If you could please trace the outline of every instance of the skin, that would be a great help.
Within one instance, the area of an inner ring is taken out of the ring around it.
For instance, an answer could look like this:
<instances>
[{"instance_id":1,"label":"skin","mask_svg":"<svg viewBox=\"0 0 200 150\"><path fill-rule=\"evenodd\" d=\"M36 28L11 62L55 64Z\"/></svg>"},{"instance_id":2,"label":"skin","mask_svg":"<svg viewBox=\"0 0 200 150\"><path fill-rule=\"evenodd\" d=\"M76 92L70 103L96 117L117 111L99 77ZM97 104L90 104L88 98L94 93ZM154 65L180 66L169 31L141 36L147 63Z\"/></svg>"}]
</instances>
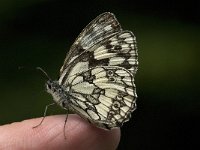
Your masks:
<instances>
[{"instance_id":1,"label":"skin","mask_svg":"<svg viewBox=\"0 0 200 150\"><path fill-rule=\"evenodd\" d=\"M17 122L10 124L0 126L0 149L2 150L6 149L7 150L33 150L31 149L38 150L42 150L46 149L51 150L62 150L66 149L73 150L115 150L119 144L120 138L120 129L115 129L108 131L98 128L77 116L78 115L70 115L69 114L65 130L66 138L65 140L63 130L64 122L66 115L57 115L51 116L46 117L44 121L41 125L36 128L31 128L41 122L41 118L25 120L21 122Z\"/></svg>"}]
</instances>

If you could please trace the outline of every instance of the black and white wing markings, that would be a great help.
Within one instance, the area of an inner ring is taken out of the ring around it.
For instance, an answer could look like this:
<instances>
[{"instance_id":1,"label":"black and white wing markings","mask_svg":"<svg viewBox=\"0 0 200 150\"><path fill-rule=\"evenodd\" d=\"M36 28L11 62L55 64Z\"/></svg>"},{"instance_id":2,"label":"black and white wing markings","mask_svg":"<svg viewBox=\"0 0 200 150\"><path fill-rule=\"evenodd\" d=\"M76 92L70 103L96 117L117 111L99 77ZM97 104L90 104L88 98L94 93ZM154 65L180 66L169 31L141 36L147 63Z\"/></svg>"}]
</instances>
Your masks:
<instances>
[{"instance_id":1,"label":"black and white wing markings","mask_svg":"<svg viewBox=\"0 0 200 150\"><path fill-rule=\"evenodd\" d=\"M138 63L138 57L135 36L129 31L122 31L94 46L90 50L90 51L85 52L81 55L68 67L64 70L60 77L59 82L61 84L67 84L69 75L70 76L74 76L72 75L80 73L83 71L87 71L90 67L91 68L98 66L118 66L127 69L134 75L136 74Z\"/></svg>"},{"instance_id":2,"label":"black and white wing markings","mask_svg":"<svg viewBox=\"0 0 200 150\"><path fill-rule=\"evenodd\" d=\"M138 62L138 56L137 52L136 39L132 32L128 31L122 31L109 38L93 48L94 50L90 53L92 53L90 57L91 57L89 61L89 67L106 65L109 66L119 66L127 69L132 73L135 75L137 70Z\"/></svg>"},{"instance_id":3,"label":"black and white wing markings","mask_svg":"<svg viewBox=\"0 0 200 150\"><path fill-rule=\"evenodd\" d=\"M120 31L122 30L120 25L119 23L113 14L109 12L105 12L97 17L92 21L85 27L77 38L74 43L71 47L69 52L66 57L63 65L61 69L60 70L60 75L62 75L64 70L72 64L73 66L75 60L79 57L85 52L90 51L90 49L98 43L100 43L104 40L114 35ZM82 59L79 59L75 62L80 62L78 61Z\"/></svg>"},{"instance_id":4,"label":"black and white wing markings","mask_svg":"<svg viewBox=\"0 0 200 150\"><path fill-rule=\"evenodd\" d=\"M120 67L115 67L104 66L100 67L96 67L80 74L71 80L70 86L71 86L69 93L70 93L69 98L70 96L71 106L70 104L71 109L78 113L80 115L99 126L109 129L115 127L119 127L125 122L129 120L131 112L136 109L136 105L135 101L137 97L134 82L134 78L130 71L127 70ZM87 75L88 80L84 80L86 75Z\"/></svg>"},{"instance_id":5,"label":"black and white wing markings","mask_svg":"<svg viewBox=\"0 0 200 150\"><path fill-rule=\"evenodd\" d=\"M98 66L105 66L109 65L109 59L114 56L120 57L120 53L122 53L125 60L121 66L131 70L135 73L137 69L136 65L137 63L137 49L136 45L135 36L129 31L123 31L119 23L115 17L112 13L107 12L101 15L96 18L83 30L70 49L70 51L66 58L62 67L60 70L60 76L59 83L64 85L67 78L67 76L78 73L78 72L85 71L95 65ZM105 52L101 55L103 49L105 50L110 49L110 53L104 54ZM116 62L116 59L113 58L111 61L112 65L114 65L112 61ZM135 63L131 68L129 64L132 64ZM93 57L95 52L95 58ZM98 48L99 54L97 51ZM102 47L104 43L104 47ZM121 61L123 60L118 60Z\"/></svg>"},{"instance_id":6,"label":"black and white wing markings","mask_svg":"<svg viewBox=\"0 0 200 150\"><path fill-rule=\"evenodd\" d=\"M122 30L120 24L112 13L107 12L107 13L102 14L93 20L81 33L71 47L69 52L60 71L60 76L58 84L64 88L69 98L65 101L68 103L67 107L81 116L100 127L109 129L115 127L120 127L125 122L129 120L132 111L136 109L136 100L137 96L134 81L134 77L136 73L138 65L138 57L136 43L136 39L132 32Z\"/></svg>"}]
</instances>

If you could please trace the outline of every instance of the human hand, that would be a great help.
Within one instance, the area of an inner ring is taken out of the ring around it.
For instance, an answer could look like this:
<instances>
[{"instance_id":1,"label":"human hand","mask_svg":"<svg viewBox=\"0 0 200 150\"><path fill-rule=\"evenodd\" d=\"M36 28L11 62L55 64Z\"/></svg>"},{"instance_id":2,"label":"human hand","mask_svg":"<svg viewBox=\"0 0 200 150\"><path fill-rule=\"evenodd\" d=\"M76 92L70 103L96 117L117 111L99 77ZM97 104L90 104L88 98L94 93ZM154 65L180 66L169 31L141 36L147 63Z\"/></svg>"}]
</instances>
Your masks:
<instances>
[{"instance_id":1,"label":"human hand","mask_svg":"<svg viewBox=\"0 0 200 150\"><path fill-rule=\"evenodd\" d=\"M1 126L0 127L0 149L2 150L6 149L7 150L27 150L31 149L42 150L46 149L51 150L60 150L64 149L73 150L112 150L116 149L120 139L120 129L115 129L110 131L106 131L95 127L86 121L82 119L76 115L69 115L68 118L65 131L66 139L64 137L63 129L64 125L65 115L58 115L54 116L50 116L46 117L43 123L38 127L33 129L32 127L38 124L41 120L41 118L32 119Z\"/></svg>"}]
</instances>

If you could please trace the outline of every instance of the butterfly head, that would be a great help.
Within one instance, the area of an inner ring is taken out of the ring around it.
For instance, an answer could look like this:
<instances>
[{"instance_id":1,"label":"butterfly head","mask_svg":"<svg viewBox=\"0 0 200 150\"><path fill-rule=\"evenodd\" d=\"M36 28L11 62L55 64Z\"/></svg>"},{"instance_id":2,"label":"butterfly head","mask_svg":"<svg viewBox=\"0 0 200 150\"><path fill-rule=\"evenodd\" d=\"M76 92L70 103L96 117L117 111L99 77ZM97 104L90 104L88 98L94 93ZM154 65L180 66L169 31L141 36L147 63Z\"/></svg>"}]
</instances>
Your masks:
<instances>
[{"instance_id":1,"label":"butterfly head","mask_svg":"<svg viewBox=\"0 0 200 150\"><path fill-rule=\"evenodd\" d=\"M42 68L39 67L35 68L42 72L44 76L47 80L46 85L45 84L47 92L53 96L54 101L60 104L61 103L63 102L61 100L66 97L65 94L64 90L61 85L59 85L58 81L55 81L51 80L51 79L48 75Z\"/></svg>"},{"instance_id":2,"label":"butterfly head","mask_svg":"<svg viewBox=\"0 0 200 150\"><path fill-rule=\"evenodd\" d=\"M60 88L57 82L56 81L48 80L46 83L46 89L48 93L53 94L54 93Z\"/></svg>"},{"instance_id":3,"label":"butterfly head","mask_svg":"<svg viewBox=\"0 0 200 150\"><path fill-rule=\"evenodd\" d=\"M63 105L62 102L62 100L66 98L66 95L64 89L61 87L57 81L48 80L46 83L46 89L48 93L52 95L55 102L61 105Z\"/></svg>"}]
</instances>

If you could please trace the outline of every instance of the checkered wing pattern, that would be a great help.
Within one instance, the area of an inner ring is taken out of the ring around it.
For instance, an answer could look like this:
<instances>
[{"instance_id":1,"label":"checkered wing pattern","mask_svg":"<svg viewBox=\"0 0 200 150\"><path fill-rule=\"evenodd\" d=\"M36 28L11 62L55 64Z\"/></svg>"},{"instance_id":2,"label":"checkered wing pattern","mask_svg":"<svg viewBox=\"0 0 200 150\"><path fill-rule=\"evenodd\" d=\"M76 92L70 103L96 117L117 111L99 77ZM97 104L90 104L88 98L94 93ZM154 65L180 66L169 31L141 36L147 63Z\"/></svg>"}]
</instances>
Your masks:
<instances>
[{"instance_id":1,"label":"checkered wing pattern","mask_svg":"<svg viewBox=\"0 0 200 150\"><path fill-rule=\"evenodd\" d=\"M122 30L120 24L112 13L107 12L100 15L91 22L80 34L72 46L60 70L59 85L66 86L66 90L69 95L70 106L68 106L71 110L100 127L108 129L121 126L125 122L129 120L131 113L136 107L136 98L137 98L134 80L138 65L138 58L136 42L136 38L131 31Z\"/></svg>"}]
</instances>

